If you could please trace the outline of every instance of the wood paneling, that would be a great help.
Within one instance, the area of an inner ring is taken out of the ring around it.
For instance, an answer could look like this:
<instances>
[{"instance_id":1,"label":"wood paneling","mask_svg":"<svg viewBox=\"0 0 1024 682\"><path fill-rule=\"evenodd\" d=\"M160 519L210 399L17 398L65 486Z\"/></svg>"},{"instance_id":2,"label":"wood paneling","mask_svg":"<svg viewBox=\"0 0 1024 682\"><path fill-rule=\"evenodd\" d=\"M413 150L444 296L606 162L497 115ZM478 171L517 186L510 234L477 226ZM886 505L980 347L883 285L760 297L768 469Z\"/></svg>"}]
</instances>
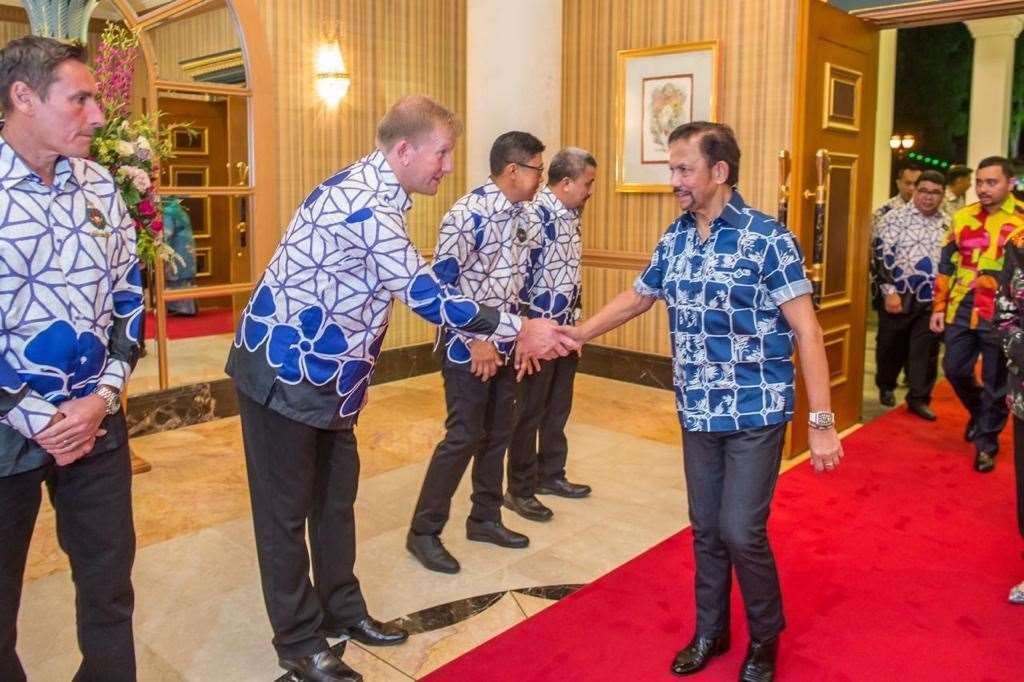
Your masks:
<instances>
[{"instance_id":1,"label":"wood paneling","mask_svg":"<svg viewBox=\"0 0 1024 682\"><path fill-rule=\"evenodd\" d=\"M615 142L615 70L617 50L716 40L721 53L720 120L734 127L742 150L740 190L750 205L774 214L777 185L777 153L790 145L796 0L564 0L562 143L583 147L594 153L600 165L597 186L583 218L585 315L589 315L632 282L666 227L678 216L678 205L671 195L614 193ZM667 321L662 305L657 310L597 340L602 345L649 353L668 354Z\"/></svg>"}]
</instances>

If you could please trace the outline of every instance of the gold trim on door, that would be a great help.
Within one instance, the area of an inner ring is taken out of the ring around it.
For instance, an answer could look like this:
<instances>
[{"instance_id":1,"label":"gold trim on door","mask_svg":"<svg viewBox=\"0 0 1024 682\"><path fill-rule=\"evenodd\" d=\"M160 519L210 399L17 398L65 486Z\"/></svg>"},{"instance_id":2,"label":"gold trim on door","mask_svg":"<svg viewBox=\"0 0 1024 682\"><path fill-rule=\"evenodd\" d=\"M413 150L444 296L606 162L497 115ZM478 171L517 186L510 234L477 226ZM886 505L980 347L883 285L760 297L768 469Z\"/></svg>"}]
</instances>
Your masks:
<instances>
[{"instance_id":1,"label":"gold trim on door","mask_svg":"<svg viewBox=\"0 0 1024 682\"><path fill-rule=\"evenodd\" d=\"M861 124L861 105L862 73L858 71L826 62L824 72L824 91L823 128L840 131L859 132ZM848 86L852 91L848 114L844 105L843 110L837 109L836 85Z\"/></svg>"},{"instance_id":2,"label":"gold trim on door","mask_svg":"<svg viewBox=\"0 0 1024 682\"><path fill-rule=\"evenodd\" d=\"M853 285L852 280L854 250L852 244L855 233L855 201L857 189L857 168L858 156L854 155L829 152L830 162L826 194L828 198L825 209L825 221L823 255L821 266L821 274L822 296L819 310L825 310L839 306L850 304L852 299L851 289ZM828 292L825 288L828 282L829 248L829 237L832 233L832 225L833 173L835 169L846 170L850 172L851 185L849 193L847 220L847 247L845 251L846 256L842 266L845 276L845 286L841 292Z\"/></svg>"}]
</instances>

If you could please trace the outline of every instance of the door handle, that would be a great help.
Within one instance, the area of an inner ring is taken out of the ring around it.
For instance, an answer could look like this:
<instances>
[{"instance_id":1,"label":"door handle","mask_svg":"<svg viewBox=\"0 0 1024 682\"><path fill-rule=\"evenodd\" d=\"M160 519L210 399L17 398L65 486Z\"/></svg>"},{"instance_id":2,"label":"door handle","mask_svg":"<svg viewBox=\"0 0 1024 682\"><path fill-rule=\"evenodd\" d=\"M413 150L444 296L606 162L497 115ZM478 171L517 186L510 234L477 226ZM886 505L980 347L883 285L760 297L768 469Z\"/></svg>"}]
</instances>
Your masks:
<instances>
[{"instance_id":1,"label":"door handle","mask_svg":"<svg viewBox=\"0 0 1024 682\"><path fill-rule=\"evenodd\" d=\"M790 155L788 150L780 150L778 159L779 165L778 211L777 214L777 220L783 226L787 225L788 220L789 186L789 180L791 165Z\"/></svg>"},{"instance_id":2,"label":"door handle","mask_svg":"<svg viewBox=\"0 0 1024 682\"><path fill-rule=\"evenodd\" d=\"M822 294L822 275L824 259L825 234L828 204L828 189L830 166L830 159L828 150L823 148L817 150L815 167L816 173L816 187L814 191L806 190L804 194L805 198L813 197L815 201L813 231L813 240L810 277L812 286L812 299L815 309L820 309Z\"/></svg>"}]
</instances>

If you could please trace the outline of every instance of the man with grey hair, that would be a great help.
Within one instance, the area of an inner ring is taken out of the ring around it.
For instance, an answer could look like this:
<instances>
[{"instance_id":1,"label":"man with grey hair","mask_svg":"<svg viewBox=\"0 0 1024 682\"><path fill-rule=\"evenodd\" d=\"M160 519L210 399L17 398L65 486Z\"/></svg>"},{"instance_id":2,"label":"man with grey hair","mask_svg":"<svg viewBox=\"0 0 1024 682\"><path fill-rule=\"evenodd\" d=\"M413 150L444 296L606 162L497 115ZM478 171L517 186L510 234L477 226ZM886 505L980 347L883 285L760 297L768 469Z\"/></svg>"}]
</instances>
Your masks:
<instances>
[{"instance_id":1,"label":"man with grey hair","mask_svg":"<svg viewBox=\"0 0 1024 682\"><path fill-rule=\"evenodd\" d=\"M127 429L119 395L138 357L143 305L134 223L108 170L87 159L94 134L105 122L96 98L96 83L85 62L85 48L31 35L10 42L0 53L0 96L4 117L0 144L0 318L0 681L17 682L27 678L15 650L17 618L27 555L45 484L56 515L59 545L69 556L75 588L77 634L82 660L73 680L103 682L136 680L132 622L134 595L130 577L135 551Z\"/></svg>"},{"instance_id":2,"label":"man with grey hair","mask_svg":"<svg viewBox=\"0 0 1024 682\"><path fill-rule=\"evenodd\" d=\"M428 322L453 328L482 341L516 342L519 354L556 357L577 347L549 321L527 320L466 298L457 288L439 280L407 235L405 218L414 194L435 195L444 176L453 171L453 148L460 128L454 114L425 96L409 96L396 103L384 117L378 129L376 150L320 183L300 205L242 315L226 371L234 378L238 395L261 580L280 665L300 680L331 681L362 679L328 648L327 637L351 638L368 645L393 645L406 640L407 632L369 617L355 572L355 526L353 508L358 484L359 460L353 431L384 341L393 300L398 298Z\"/></svg>"},{"instance_id":3,"label":"man with grey hair","mask_svg":"<svg viewBox=\"0 0 1024 682\"><path fill-rule=\"evenodd\" d=\"M562 325L573 325L581 311L581 214L593 191L597 162L588 151L568 146L551 159L547 186L540 191L527 212L540 241L530 253L530 269L520 296L521 306L528 317L553 320ZM524 378L519 419L510 445L508 463L508 490L504 499L505 506L528 519L545 521L553 512L536 498L537 493L572 498L583 498L592 491L589 486L569 482L565 477L568 446L565 429L571 411L574 379L579 359L575 352L543 363L541 371Z\"/></svg>"}]
</instances>

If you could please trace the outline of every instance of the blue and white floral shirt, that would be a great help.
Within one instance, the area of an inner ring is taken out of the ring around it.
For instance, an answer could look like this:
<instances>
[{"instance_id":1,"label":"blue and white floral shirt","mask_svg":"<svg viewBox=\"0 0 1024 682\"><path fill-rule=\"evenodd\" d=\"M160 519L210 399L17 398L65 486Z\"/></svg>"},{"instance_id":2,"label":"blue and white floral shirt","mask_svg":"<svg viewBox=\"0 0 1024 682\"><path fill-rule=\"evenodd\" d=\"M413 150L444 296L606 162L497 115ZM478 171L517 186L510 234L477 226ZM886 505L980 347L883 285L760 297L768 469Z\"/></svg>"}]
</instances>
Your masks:
<instances>
[{"instance_id":1,"label":"blue and white floral shirt","mask_svg":"<svg viewBox=\"0 0 1024 682\"><path fill-rule=\"evenodd\" d=\"M40 467L50 459L31 439L47 427L61 402L90 394L100 383L122 389L137 359L142 318L141 278L136 253L134 224L107 169L89 160L60 158L56 163L53 186L46 186L5 141L0 142L0 370L0 477Z\"/></svg>"},{"instance_id":2,"label":"blue and white floral shirt","mask_svg":"<svg viewBox=\"0 0 1024 682\"><path fill-rule=\"evenodd\" d=\"M561 325L572 325L578 319L581 309L581 264L582 250L579 209L567 209L549 187L544 187L528 207L527 216L533 226L529 231L538 235L539 243L530 251L530 262L525 283L520 295L521 303L529 318L549 318Z\"/></svg>"},{"instance_id":3,"label":"blue and white floral shirt","mask_svg":"<svg viewBox=\"0 0 1024 682\"><path fill-rule=\"evenodd\" d=\"M900 208L891 210L882 216L876 228L872 246L874 269L877 273L881 293L885 295L896 293L910 303L931 304L934 294L934 285L941 254L944 236L950 227L951 217L941 209L927 217L911 202Z\"/></svg>"},{"instance_id":4,"label":"blue and white floral shirt","mask_svg":"<svg viewBox=\"0 0 1024 682\"><path fill-rule=\"evenodd\" d=\"M386 333L393 299L397 298L430 323L456 328L482 339L511 343L521 330L521 318L471 300L436 276L407 235L404 215L413 204L381 152L377 150L324 181L309 194L298 209L242 315L226 368L241 393L288 417L319 428L347 428L364 404L368 385Z\"/></svg>"},{"instance_id":5,"label":"blue and white floral shirt","mask_svg":"<svg viewBox=\"0 0 1024 682\"><path fill-rule=\"evenodd\" d=\"M792 419L794 397L793 334L779 307L791 299L811 293L811 285L804 275L802 254L791 232L770 217L747 206L735 190L720 216L712 222L709 239L701 243L694 216L685 212L668 229L656 247L650 264L635 282L635 290L643 296L663 298L668 306L670 339L672 343L677 407L684 430L695 432L720 432L758 428L781 423Z\"/></svg>"},{"instance_id":6,"label":"blue and white floral shirt","mask_svg":"<svg viewBox=\"0 0 1024 682\"><path fill-rule=\"evenodd\" d=\"M531 231L524 212L525 202L510 202L493 182L489 182L457 200L442 219L433 261L433 269L438 278L447 285L455 286L478 302L512 314L519 313L519 293L522 288L530 251L537 243L536 235ZM470 356L465 335L447 325L439 331L448 363L469 366ZM510 341L495 343L500 355L507 359L515 344Z\"/></svg>"}]
</instances>

